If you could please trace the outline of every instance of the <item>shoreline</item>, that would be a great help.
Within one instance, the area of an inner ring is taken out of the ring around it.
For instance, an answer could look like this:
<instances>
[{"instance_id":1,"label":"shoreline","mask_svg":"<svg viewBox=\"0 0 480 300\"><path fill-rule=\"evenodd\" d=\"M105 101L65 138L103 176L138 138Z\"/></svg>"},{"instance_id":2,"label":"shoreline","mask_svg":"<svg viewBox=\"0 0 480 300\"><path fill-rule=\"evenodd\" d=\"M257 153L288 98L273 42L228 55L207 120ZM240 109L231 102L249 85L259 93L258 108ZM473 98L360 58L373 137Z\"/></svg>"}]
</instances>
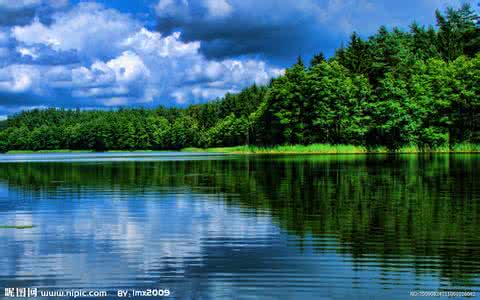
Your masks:
<instances>
[{"instance_id":1,"label":"shoreline","mask_svg":"<svg viewBox=\"0 0 480 300\"><path fill-rule=\"evenodd\" d=\"M183 152L216 153L239 154L250 155L248 154L265 155L285 154L292 155L304 155L308 154L317 155L332 155L361 154L442 154L451 154L458 153L471 154L480 153L480 144L460 144L449 147L441 147L430 149L422 149L416 146L406 146L394 151L390 150L385 147L366 148L362 146L344 145L312 144L314 145L293 145L266 147L246 146L207 148L187 148L180 150Z\"/></svg>"},{"instance_id":2,"label":"shoreline","mask_svg":"<svg viewBox=\"0 0 480 300\"><path fill-rule=\"evenodd\" d=\"M423 149L416 146L405 146L393 152L385 147L368 148L363 146L345 145L314 144L312 145L290 145L267 147L245 146L225 147L203 148L186 148L179 150L112 150L106 151L84 150L70 150L66 149L52 150L40 150L36 151L30 150L19 150L9 151L3 154L15 155L16 154L64 154L87 153L119 153L123 152L130 153L180 152L187 153L217 153L237 155L273 155L277 154L296 155L303 155L307 154L318 155L334 155L357 154L452 154L458 153L469 154L473 154L480 153L480 144L460 144L449 147L447 146L430 149Z\"/></svg>"}]
</instances>

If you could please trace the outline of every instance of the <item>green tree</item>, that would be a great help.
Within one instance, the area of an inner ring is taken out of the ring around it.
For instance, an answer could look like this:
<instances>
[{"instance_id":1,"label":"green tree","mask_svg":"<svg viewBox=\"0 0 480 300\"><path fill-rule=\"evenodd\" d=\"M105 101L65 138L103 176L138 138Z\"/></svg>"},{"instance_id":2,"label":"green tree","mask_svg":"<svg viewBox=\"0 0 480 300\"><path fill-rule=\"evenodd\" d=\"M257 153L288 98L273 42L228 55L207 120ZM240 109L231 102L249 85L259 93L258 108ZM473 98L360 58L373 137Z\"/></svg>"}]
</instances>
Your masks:
<instances>
[{"instance_id":1,"label":"green tree","mask_svg":"<svg viewBox=\"0 0 480 300\"><path fill-rule=\"evenodd\" d=\"M371 96L371 89L367 79L361 75L357 75L351 76L346 69L336 62L328 63L324 62L311 69L307 77L307 83L309 94L310 107L312 108L310 116L311 124L310 133L311 137L310 142L335 143L350 143L361 144L368 129L369 123L369 118L366 114L366 108Z\"/></svg>"},{"instance_id":2,"label":"green tree","mask_svg":"<svg viewBox=\"0 0 480 300\"><path fill-rule=\"evenodd\" d=\"M286 142L292 144L298 143L302 144L306 143L307 114L308 108L305 95L305 90L303 85L305 81L306 74L304 65L300 58L292 68L287 70L285 75L279 78L273 82L268 95L272 113L275 118L275 126L279 127L283 137L277 137L276 143Z\"/></svg>"},{"instance_id":3,"label":"green tree","mask_svg":"<svg viewBox=\"0 0 480 300\"><path fill-rule=\"evenodd\" d=\"M471 56L474 56L480 49L480 30L477 23L478 16L472 9L469 4L464 4L461 8L456 10L452 8L448 8L445 15L437 10L436 13L437 25L439 29L438 34L438 47L443 58L448 61L452 61L464 54Z\"/></svg>"},{"instance_id":4,"label":"green tree","mask_svg":"<svg viewBox=\"0 0 480 300\"><path fill-rule=\"evenodd\" d=\"M376 93L376 100L370 107L373 122L372 127L369 133L368 142L371 145L384 145L393 150L397 149L404 145L413 144L417 142L415 134L419 127L419 122L413 116L413 112L418 108L409 96L407 83L399 78L393 73L387 73L381 82L379 88Z\"/></svg>"},{"instance_id":5,"label":"green tree","mask_svg":"<svg viewBox=\"0 0 480 300\"><path fill-rule=\"evenodd\" d=\"M325 57L323 52L319 52L318 54L315 54L310 63L311 67L313 67L322 63L326 61Z\"/></svg>"}]
</instances>

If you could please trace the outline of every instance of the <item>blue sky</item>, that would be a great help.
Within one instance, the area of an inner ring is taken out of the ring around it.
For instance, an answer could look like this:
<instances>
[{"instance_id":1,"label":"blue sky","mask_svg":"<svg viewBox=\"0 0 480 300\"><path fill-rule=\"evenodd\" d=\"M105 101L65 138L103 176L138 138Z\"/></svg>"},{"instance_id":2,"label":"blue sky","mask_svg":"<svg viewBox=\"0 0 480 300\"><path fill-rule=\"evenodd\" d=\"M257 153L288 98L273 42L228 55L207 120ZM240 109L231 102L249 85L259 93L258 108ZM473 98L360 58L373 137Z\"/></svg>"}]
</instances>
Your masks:
<instances>
[{"instance_id":1,"label":"blue sky","mask_svg":"<svg viewBox=\"0 0 480 300\"><path fill-rule=\"evenodd\" d=\"M236 92L254 83L263 84L278 75L301 55L307 59L320 50L329 55L355 30L364 36L374 33L380 25L407 27L413 21L423 24L434 24L434 10L467 2L477 8L476 1L440 0L414 0L392 1L369 0L125 0L81 1L77 0L0 0L0 118L24 109L40 107L57 107L90 109L129 106L185 105L207 101L231 92Z\"/></svg>"}]
</instances>

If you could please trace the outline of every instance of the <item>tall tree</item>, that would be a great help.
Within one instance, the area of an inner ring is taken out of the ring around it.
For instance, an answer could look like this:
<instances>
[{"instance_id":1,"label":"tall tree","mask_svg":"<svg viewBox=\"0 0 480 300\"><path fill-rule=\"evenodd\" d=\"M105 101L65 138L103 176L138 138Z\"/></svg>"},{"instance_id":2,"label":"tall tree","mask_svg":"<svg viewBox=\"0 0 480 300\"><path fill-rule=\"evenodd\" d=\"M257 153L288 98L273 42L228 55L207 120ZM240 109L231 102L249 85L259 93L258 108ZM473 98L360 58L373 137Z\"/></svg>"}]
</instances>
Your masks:
<instances>
[{"instance_id":1,"label":"tall tree","mask_svg":"<svg viewBox=\"0 0 480 300\"><path fill-rule=\"evenodd\" d=\"M311 67L313 67L322 63L326 61L325 57L323 52L318 52L320 53L315 54L310 63Z\"/></svg>"},{"instance_id":2,"label":"tall tree","mask_svg":"<svg viewBox=\"0 0 480 300\"><path fill-rule=\"evenodd\" d=\"M283 138L279 138L277 142L284 142L292 144L298 143L302 144L306 142L305 129L306 131L306 112L307 110L304 92L305 92L303 85L306 75L304 65L300 57L296 64L286 71L285 75L274 81L269 94L271 106L271 110L276 119L277 124L283 133Z\"/></svg>"},{"instance_id":3,"label":"tall tree","mask_svg":"<svg viewBox=\"0 0 480 300\"><path fill-rule=\"evenodd\" d=\"M448 61L452 61L464 54L471 56L475 55L480 49L480 30L477 23L478 16L472 9L469 4L464 4L461 8L456 10L452 8L448 8L445 15L437 10L436 12L437 26L439 27L438 36L438 46L443 58Z\"/></svg>"}]
</instances>

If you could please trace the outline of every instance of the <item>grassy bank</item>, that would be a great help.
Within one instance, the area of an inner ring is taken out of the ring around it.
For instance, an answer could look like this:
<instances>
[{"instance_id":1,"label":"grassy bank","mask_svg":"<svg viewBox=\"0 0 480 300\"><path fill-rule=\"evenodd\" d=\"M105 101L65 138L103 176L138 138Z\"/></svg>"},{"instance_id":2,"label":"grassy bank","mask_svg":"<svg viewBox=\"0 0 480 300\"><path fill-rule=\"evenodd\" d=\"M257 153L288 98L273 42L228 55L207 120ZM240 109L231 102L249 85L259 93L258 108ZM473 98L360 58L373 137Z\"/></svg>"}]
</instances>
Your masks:
<instances>
[{"instance_id":1,"label":"grassy bank","mask_svg":"<svg viewBox=\"0 0 480 300\"><path fill-rule=\"evenodd\" d=\"M35 227L36 226L28 225L26 226L0 226L0 229L31 229Z\"/></svg>"},{"instance_id":2,"label":"grassy bank","mask_svg":"<svg viewBox=\"0 0 480 300\"><path fill-rule=\"evenodd\" d=\"M385 147L368 148L363 146L347 145L311 144L313 145L287 145L267 147L247 146L226 147L216 148L209 148L205 149L199 148L188 148L181 150L185 152L199 152L218 153L241 154L356 154L379 153L392 153ZM422 148L415 146L406 146L392 152L399 153L480 153L480 144L460 144L450 147L447 146L434 148Z\"/></svg>"},{"instance_id":3,"label":"grassy bank","mask_svg":"<svg viewBox=\"0 0 480 300\"><path fill-rule=\"evenodd\" d=\"M200 148L188 148L181 150L185 152L198 152L219 153L242 154L301 154L305 153L320 154L354 154L369 153L365 147L349 145L335 145L315 144L306 146L302 145L289 145L268 147L246 146L227 147L211 148L204 149Z\"/></svg>"},{"instance_id":4,"label":"grassy bank","mask_svg":"<svg viewBox=\"0 0 480 300\"><path fill-rule=\"evenodd\" d=\"M380 153L471 153L480 153L480 144L457 144L450 147L445 146L434 148L421 148L417 146L406 146L392 152L385 147L379 147L369 148L364 146L346 145L313 144L311 145L281 145L269 147L247 146L224 147L210 148L187 148L180 150L183 152L217 153L240 154L357 154ZM70 150L63 149L59 150L47 150L31 151L27 150L15 151L10 151L6 154L27 154L64 153L95 153L95 150ZM131 152L129 153L142 152L164 152L166 151L146 150L113 150L104 152L110 153Z\"/></svg>"}]
</instances>

